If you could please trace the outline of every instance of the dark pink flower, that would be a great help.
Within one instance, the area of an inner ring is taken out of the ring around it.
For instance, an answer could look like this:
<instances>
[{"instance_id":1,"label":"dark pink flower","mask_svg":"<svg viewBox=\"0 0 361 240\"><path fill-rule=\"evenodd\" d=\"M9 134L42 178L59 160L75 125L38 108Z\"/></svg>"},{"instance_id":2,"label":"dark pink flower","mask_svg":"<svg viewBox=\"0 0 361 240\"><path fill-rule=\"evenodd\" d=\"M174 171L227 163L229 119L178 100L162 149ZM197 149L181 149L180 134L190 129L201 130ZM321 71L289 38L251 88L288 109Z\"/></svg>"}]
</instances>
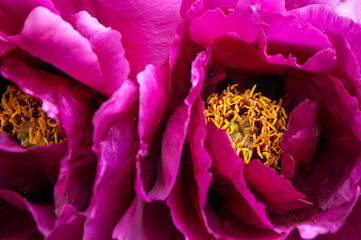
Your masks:
<instances>
[{"instance_id":1,"label":"dark pink flower","mask_svg":"<svg viewBox=\"0 0 361 240\"><path fill-rule=\"evenodd\" d=\"M329 1L294 1L205 1L183 1L182 8L183 22L178 28L169 56L170 78L170 87L165 83L168 73L162 68L153 68L151 77L139 82L139 109L138 128L139 146L136 155L136 176L135 187L137 195L145 201L167 200L175 227L188 239L277 239L296 238L311 239L320 235L333 234L340 230L343 234L335 235L341 239L359 236L358 228L359 222L346 221L347 216L355 217L359 212L358 202L361 162L361 113L359 108L361 99L360 69L361 55L360 41L361 25L348 18L339 16L334 9L342 9L339 4L333 4ZM289 116L287 130L283 133L281 143L282 155L279 159L279 171L262 164L263 160L255 154L247 165L243 160L243 156L237 156L225 131L220 129L212 122L206 122L204 103L213 92L221 93L228 85L237 83L241 93L257 83L257 91L274 100L284 99L282 105ZM164 99L169 99L170 109L164 105Z\"/></svg>"},{"instance_id":2,"label":"dark pink flower","mask_svg":"<svg viewBox=\"0 0 361 240\"><path fill-rule=\"evenodd\" d=\"M2 203L10 211L0 220L4 223L9 216L14 215L13 220L1 229L2 237L26 239L30 237L53 239L79 239L83 237L84 225L87 215L86 211L93 192L109 181L113 176L109 174L106 179L96 178L93 190L97 158L91 147L93 143L93 129L91 118L101 103L123 86L129 86L129 78L133 78L149 64L161 65L167 60L169 48L174 36L176 27L180 20L179 9L180 1L169 1L165 4L158 1L79 1L35 0L19 1L1 1L0 6L0 58L1 94L5 91L7 85L15 85L23 92L40 101L42 110L60 126L59 134L67 140L57 144L27 148L21 147L19 143L0 132L1 177L0 182ZM125 105L130 104L129 99L121 98ZM100 159L99 165L103 164L104 159ZM124 189L131 189L132 183ZM108 120L100 123L104 126ZM130 193L126 199L134 196ZM132 141L127 139L130 147ZM16 227L23 224L21 229ZM163 203L162 208L167 209Z\"/></svg>"}]
</instances>

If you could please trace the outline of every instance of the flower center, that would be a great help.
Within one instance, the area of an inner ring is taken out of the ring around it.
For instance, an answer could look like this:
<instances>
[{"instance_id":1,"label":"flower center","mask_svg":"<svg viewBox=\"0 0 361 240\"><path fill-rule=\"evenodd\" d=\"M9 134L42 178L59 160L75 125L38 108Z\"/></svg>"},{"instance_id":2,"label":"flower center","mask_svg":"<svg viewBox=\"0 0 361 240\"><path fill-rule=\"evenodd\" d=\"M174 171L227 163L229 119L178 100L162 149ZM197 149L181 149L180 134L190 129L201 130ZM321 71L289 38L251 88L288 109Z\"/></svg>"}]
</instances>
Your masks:
<instances>
[{"instance_id":1,"label":"flower center","mask_svg":"<svg viewBox=\"0 0 361 240\"><path fill-rule=\"evenodd\" d=\"M0 107L0 131L20 141L21 145L25 147L29 147L40 146L59 143L65 140L58 134L59 126L53 119L47 117L45 113L41 110L41 105L39 101L25 94L14 86L7 86L6 90L2 95Z\"/></svg>"},{"instance_id":2,"label":"flower center","mask_svg":"<svg viewBox=\"0 0 361 240\"><path fill-rule=\"evenodd\" d=\"M219 128L225 130L231 141L233 147L238 155L243 157L246 164L253 158L258 158L266 165L276 169L280 169L280 161L282 152L280 146L282 134L286 129L286 121L288 117L282 105L282 98L277 102L263 96L261 92L254 93L256 85L251 89L246 90L242 95L236 88L237 84L227 86L227 88L220 94L216 93L211 94L204 105L204 110L207 122L212 121Z\"/></svg>"}]
</instances>

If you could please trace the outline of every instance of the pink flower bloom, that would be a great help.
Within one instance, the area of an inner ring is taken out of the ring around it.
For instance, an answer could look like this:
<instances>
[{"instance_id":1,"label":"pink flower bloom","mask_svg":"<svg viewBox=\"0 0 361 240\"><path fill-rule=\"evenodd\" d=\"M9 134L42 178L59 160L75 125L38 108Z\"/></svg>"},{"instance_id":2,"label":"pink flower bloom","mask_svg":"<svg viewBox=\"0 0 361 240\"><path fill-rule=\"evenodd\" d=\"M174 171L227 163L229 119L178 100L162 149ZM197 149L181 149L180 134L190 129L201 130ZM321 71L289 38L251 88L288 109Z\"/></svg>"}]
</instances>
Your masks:
<instances>
[{"instance_id":1,"label":"pink flower bloom","mask_svg":"<svg viewBox=\"0 0 361 240\"><path fill-rule=\"evenodd\" d=\"M86 212L92 195L97 159L91 148L93 139L93 128L91 120L95 111L103 101L129 82L128 78L133 78L149 64L161 65L167 60L169 48L174 36L176 27L180 20L179 1L169 1L165 4L158 1L136 1L122 2L110 0L102 1L15 0L0 2L0 52L1 94L5 91L6 85L15 84L20 90L41 102L42 110L59 125L59 132L66 140L58 144L30 148L26 149L2 132L0 133L1 177L1 189L0 198L4 207L10 211L1 218L3 228L0 229L0 238L13 238L26 239L30 237L52 239L80 239L83 235ZM97 191L99 181L98 177L93 190ZM109 175L107 180L102 179L104 185L113 176ZM122 97L123 104L128 104L128 99ZM109 120L104 119L103 125ZM12 221L6 222L11 217Z\"/></svg>"},{"instance_id":2,"label":"pink flower bloom","mask_svg":"<svg viewBox=\"0 0 361 240\"><path fill-rule=\"evenodd\" d=\"M354 220L360 211L358 202L361 162L361 113L359 107L361 99L360 71L361 55L360 42L361 24L340 16L333 9L341 9L340 5L325 1L314 5L309 1L204 1L183 1L182 7L183 23L179 26L169 56L170 86L164 83L169 73L163 68L151 68L152 76L142 80L142 74L138 75L139 89L139 109L138 128L139 146L136 155L136 193L145 201L167 200L175 227L188 239L279 239L294 238L311 239L320 235L333 234L340 230L339 239L359 238L358 221L346 220L349 215ZM204 112L204 104L213 92L221 93L228 85L236 83L241 92L251 88L256 83L262 93L273 100L284 99L282 105L286 110L289 119L280 144L282 151L278 171L263 164L265 160L255 154L246 165L242 155L237 156L225 131L220 129L210 120L207 124ZM170 98L170 109L164 105L164 99Z\"/></svg>"}]
</instances>

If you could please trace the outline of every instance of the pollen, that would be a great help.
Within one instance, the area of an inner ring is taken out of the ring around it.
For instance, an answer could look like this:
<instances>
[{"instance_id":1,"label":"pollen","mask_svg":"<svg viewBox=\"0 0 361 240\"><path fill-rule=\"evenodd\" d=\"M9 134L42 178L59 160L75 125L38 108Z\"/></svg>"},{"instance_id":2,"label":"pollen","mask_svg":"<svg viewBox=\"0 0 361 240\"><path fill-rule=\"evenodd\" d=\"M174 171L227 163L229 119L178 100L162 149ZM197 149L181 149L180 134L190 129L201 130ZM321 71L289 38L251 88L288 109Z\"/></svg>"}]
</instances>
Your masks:
<instances>
[{"instance_id":1,"label":"pollen","mask_svg":"<svg viewBox=\"0 0 361 240\"><path fill-rule=\"evenodd\" d=\"M275 169L280 169L280 161L282 153L280 144L282 135L286 128L287 121L288 117L282 105L282 99L275 101L263 96L261 92L255 93L256 85L241 94L236 88L237 84L227 86L227 88L220 94L212 93L204 104L204 111L207 122L211 121L219 128L224 130L230 138L232 145L238 155L243 159L245 163L249 163L251 159L257 158L266 165Z\"/></svg>"},{"instance_id":2,"label":"pollen","mask_svg":"<svg viewBox=\"0 0 361 240\"><path fill-rule=\"evenodd\" d=\"M58 124L52 119L47 117L46 113L41 108L41 103L37 100L24 93L14 86L7 86L6 90L2 95L0 107L0 131L20 142L23 147L33 147L61 143L64 139L58 132L59 128Z\"/></svg>"}]
</instances>

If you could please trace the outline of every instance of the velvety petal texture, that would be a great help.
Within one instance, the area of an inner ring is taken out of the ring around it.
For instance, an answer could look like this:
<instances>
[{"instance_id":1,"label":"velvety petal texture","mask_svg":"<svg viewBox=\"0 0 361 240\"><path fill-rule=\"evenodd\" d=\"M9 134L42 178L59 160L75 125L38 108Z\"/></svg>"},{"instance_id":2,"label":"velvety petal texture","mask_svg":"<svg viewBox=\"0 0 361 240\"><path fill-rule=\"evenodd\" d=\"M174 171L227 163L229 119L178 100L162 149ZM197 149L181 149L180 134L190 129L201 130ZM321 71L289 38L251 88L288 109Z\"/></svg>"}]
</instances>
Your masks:
<instances>
[{"instance_id":1,"label":"velvety petal texture","mask_svg":"<svg viewBox=\"0 0 361 240\"><path fill-rule=\"evenodd\" d=\"M89 209L89 216L85 222L84 237L87 239L102 239L111 238L112 231L118 221L128 208L134 197L134 158L133 147L135 147L136 133L135 125L136 103L138 95L138 91L135 84L131 81L127 80L100 108L96 113L93 119L94 128L93 149L98 158L95 182L93 188L93 195Z\"/></svg>"},{"instance_id":2,"label":"velvety petal texture","mask_svg":"<svg viewBox=\"0 0 361 240\"><path fill-rule=\"evenodd\" d=\"M322 235L330 236L349 224L347 218L358 211L361 157L360 148L360 81L359 22L350 12L351 19L340 16L341 9L346 12L352 10L340 6L353 5L352 1L211 1L182 1L181 13L184 21L178 27L174 41L170 49L169 63L170 73L170 117L165 116L167 126L162 135L161 159L156 186L166 166L180 166L169 168L178 173L176 179L169 175L170 187L165 184L159 185L163 195L167 195L167 201L174 224L187 239L312 239ZM282 105L288 115L280 146L282 155L279 159L279 168L273 169L262 163L262 159L256 155L246 165L242 155L237 156L225 131L216 127L211 121L207 123L203 105L212 93L221 93L230 84L238 84L237 88L242 92L257 84L256 91L277 102L282 97ZM201 75L200 91L194 92L194 74L202 68L195 64L204 51L209 52L209 62ZM197 94L191 112L180 111L193 94ZM170 132L179 145L172 145L169 136ZM182 132L170 131L171 125L173 129L182 129ZM351 231L349 237L356 233Z\"/></svg>"}]
</instances>

